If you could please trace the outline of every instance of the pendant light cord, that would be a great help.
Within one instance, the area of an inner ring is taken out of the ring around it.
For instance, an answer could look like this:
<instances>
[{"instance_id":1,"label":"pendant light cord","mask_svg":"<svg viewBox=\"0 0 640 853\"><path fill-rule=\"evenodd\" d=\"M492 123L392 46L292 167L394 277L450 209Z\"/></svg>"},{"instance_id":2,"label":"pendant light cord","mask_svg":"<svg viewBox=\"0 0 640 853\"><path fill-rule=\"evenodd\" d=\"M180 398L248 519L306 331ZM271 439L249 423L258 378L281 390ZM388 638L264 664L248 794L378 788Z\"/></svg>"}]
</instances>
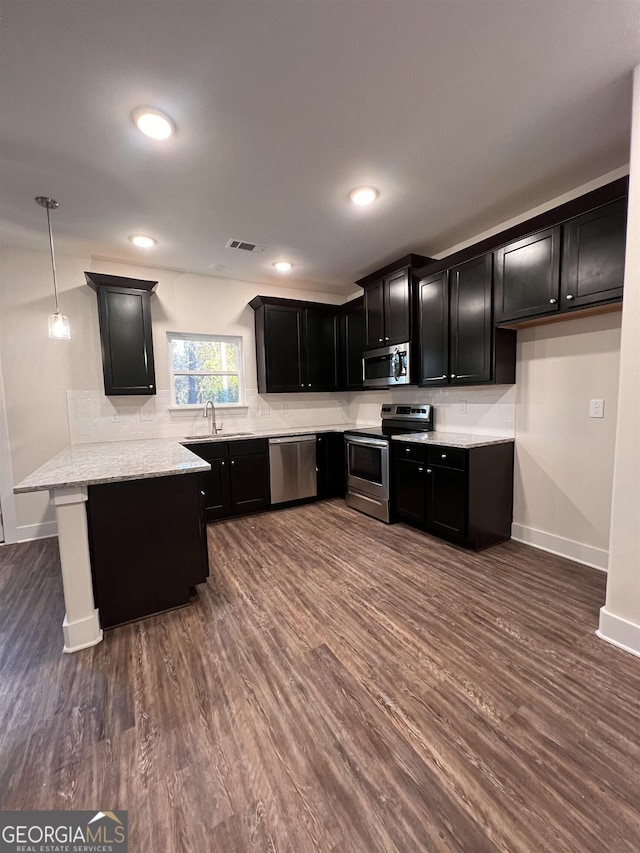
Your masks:
<instances>
[{"instance_id":1,"label":"pendant light cord","mask_svg":"<svg viewBox=\"0 0 640 853\"><path fill-rule=\"evenodd\" d=\"M50 245L51 259L53 278L55 302L55 313L59 315L58 289L57 284L54 248L50 217L50 210L48 204L46 207Z\"/></svg>"}]
</instances>

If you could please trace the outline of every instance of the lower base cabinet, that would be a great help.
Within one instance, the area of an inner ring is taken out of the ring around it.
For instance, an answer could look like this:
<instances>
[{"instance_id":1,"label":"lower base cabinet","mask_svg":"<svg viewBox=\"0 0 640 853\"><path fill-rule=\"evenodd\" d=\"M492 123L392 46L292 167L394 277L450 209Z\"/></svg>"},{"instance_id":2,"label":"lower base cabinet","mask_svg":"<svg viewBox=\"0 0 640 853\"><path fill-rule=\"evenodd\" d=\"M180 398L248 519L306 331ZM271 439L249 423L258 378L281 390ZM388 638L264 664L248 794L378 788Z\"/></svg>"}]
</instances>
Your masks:
<instances>
[{"instance_id":1,"label":"lower base cabinet","mask_svg":"<svg viewBox=\"0 0 640 853\"><path fill-rule=\"evenodd\" d=\"M189 603L189 589L206 581L209 574L201 474L185 474L88 486L87 515L94 595L99 610L101 627L108 628Z\"/></svg>"},{"instance_id":2,"label":"lower base cabinet","mask_svg":"<svg viewBox=\"0 0 640 853\"><path fill-rule=\"evenodd\" d=\"M346 486L344 436L342 432L318 434L316 440L317 484L317 499L328 499L338 497L344 497Z\"/></svg>"},{"instance_id":3,"label":"lower base cabinet","mask_svg":"<svg viewBox=\"0 0 640 853\"><path fill-rule=\"evenodd\" d=\"M467 449L412 443L392 442L392 510L394 519L414 525L432 534L468 548L479 550L510 538L513 501L513 461L514 447L512 442Z\"/></svg>"},{"instance_id":4,"label":"lower base cabinet","mask_svg":"<svg viewBox=\"0 0 640 853\"><path fill-rule=\"evenodd\" d=\"M266 439L248 439L239 441L203 443L189 446L190 450L211 464L211 471L204 474L203 485L206 521L265 510L270 504L268 456L268 443Z\"/></svg>"}]
</instances>

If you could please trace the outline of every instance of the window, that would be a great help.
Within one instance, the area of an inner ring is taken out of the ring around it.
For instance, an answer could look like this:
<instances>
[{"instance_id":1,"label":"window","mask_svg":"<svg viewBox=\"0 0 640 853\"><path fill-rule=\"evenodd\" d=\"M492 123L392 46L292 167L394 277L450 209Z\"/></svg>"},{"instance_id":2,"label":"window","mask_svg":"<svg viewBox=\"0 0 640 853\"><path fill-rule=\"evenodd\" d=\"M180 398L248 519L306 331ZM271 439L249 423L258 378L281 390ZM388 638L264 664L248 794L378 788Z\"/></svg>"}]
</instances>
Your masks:
<instances>
[{"instance_id":1,"label":"window","mask_svg":"<svg viewBox=\"0 0 640 853\"><path fill-rule=\"evenodd\" d=\"M169 366L172 397L172 404L177 407L202 406L210 399L217 405L228 406L244 406L244 386L242 344L242 338L199 334L168 333Z\"/></svg>"}]
</instances>

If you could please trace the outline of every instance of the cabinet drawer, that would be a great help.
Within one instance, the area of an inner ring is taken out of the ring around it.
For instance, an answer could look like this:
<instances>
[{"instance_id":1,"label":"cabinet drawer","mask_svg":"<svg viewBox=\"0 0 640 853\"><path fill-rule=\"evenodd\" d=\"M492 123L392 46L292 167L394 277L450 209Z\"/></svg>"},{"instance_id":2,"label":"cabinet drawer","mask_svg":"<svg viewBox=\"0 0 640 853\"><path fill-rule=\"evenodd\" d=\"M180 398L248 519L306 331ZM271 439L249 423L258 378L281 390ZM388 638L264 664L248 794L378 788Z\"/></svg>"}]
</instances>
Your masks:
<instances>
[{"instance_id":1,"label":"cabinet drawer","mask_svg":"<svg viewBox=\"0 0 640 853\"><path fill-rule=\"evenodd\" d=\"M431 465L437 465L441 467L460 469L465 469L466 465L466 457L467 451L463 449L444 446L430 446L428 449L428 463Z\"/></svg>"},{"instance_id":2,"label":"cabinet drawer","mask_svg":"<svg viewBox=\"0 0 640 853\"><path fill-rule=\"evenodd\" d=\"M228 442L224 441L218 442L202 443L186 445L186 447L201 458L207 461L224 458L228 456Z\"/></svg>"},{"instance_id":3,"label":"cabinet drawer","mask_svg":"<svg viewBox=\"0 0 640 853\"><path fill-rule=\"evenodd\" d=\"M268 453L268 444L267 439L258 438L253 439L233 441L228 443L230 456L235 457L244 455Z\"/></svg>"},{"instance_id":4,"label":"cabinet drawer","mask_svg":"<svg viewBox=\"0 0 640 853\"><path fill-rule=\"evenodd\" d=\"M410 443L392 442L393 452L393 458L398 459L403 458L409 460L419 462L426 462L427 456L427 448L425 445Z\"/></svg>"}]
</instances>

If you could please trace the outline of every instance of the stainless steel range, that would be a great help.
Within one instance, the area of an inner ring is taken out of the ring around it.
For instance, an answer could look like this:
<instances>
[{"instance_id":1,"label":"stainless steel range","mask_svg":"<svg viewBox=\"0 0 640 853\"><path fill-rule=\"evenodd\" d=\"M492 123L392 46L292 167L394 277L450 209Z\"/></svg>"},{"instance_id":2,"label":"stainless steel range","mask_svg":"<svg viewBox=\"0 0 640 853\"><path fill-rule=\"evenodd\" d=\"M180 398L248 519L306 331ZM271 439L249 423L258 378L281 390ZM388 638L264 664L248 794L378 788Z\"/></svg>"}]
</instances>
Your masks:
<instances>
[{"instance_id":1,"label":"stainless steel range","mask_svg":"<svg viewBox=\"0 0 640 853\"><path fill-rule=\"evenodd\" d=\"M353 430L345 433L345 442L347 473L347 488L345 500L348 506L389 523L389 450L390 436L415 432L426 432L434 429L434 408L428 404L384 404L381 410L382 426Z\"/></svg>"}]
</instances>

